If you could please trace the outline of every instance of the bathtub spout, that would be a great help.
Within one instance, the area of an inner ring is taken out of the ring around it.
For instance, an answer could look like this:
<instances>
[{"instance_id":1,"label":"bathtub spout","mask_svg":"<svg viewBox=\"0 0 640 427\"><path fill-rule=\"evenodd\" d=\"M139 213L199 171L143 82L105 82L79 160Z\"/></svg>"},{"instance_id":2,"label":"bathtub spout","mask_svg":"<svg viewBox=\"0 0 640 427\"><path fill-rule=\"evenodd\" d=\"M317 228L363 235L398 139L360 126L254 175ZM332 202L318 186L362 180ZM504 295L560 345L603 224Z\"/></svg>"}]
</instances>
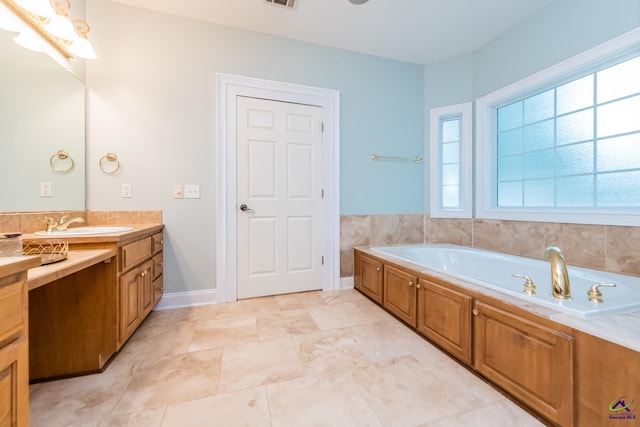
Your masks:
<instances>
[{"instance_id":1,"label":"bathtub spout","mask_svg":"<svg viewBox=\"0 0 640 427\"><path fill-rule=\"evenodd\" d=\"M550 261L551 271L551 277L552 297L560 299L571 299L569 278L564 258L560 249L554 246L550 246L545 249L544 256Z\"/></svg>"}]
</instances>

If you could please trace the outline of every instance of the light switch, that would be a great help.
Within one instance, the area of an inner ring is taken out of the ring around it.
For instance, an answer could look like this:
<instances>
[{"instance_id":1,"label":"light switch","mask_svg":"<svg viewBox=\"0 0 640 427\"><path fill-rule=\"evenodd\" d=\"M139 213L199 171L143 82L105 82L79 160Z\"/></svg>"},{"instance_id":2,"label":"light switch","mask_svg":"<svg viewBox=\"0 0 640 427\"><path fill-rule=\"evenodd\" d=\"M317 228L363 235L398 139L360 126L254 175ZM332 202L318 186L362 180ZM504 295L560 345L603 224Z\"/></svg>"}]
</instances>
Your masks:
<instances>
[{"instance_id":1,"label":"light switch","mask_svg":"<svg viewBox=\"0 0 640 427\"><path fill-rule=\"evenodd\" d=\"M184 185L184 198L197 199L201 198L200 197L200 186L196 184L187 184L189 185Z\"/></svg>"},{"instance_id":2,"label":"light switch","mask_svg":"<svg viewBox=\"0 0 640 427\"><path fill-rule=\"evenodd\" d=\"M51 182L40 182L40 196L43 197L52 197L52 186Z\"/></svg>"},{"instance_id":3,"label":"light switch","mask_svg":"<svg viewBox=\"0 0 640 427\"><path fill-rule=\"evenodd\" d=\"M121 191L121 196L124 198L131 198L132 196L132 189L131 184L122 184Z\"/></svg>"},{"instance_id":4,"label":"light switch","mask_svg":"<svg viewBox=\"0 0 640 427\"><path fill-rule=\"evenodd\" d=\"M183 186L181 185L174 185L173 190L173 198L178 199L182 199L184 196L183 190Z\"/></svg>"}]
</instances>

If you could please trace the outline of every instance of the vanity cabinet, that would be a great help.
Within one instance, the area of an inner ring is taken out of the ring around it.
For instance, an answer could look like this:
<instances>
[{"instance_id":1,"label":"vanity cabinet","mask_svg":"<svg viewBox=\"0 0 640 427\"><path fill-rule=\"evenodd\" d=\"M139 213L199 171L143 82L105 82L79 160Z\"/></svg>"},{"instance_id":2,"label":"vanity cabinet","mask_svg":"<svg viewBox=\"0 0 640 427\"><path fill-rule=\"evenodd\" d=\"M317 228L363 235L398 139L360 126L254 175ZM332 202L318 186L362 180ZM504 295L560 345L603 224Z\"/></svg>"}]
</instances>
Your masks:
<instances>
[{"instance_id":1,"label":"vanity cabinet","mask_svg":"<svg viewBox=\"0 0 640 427\"><path fill-rule=\"evenodd\" d=\"M572 426L574 393L573 382L573 338L563 333L522 317L476 300L473 311L474 319L474 366L477 371L490 380L549 420L563 426Z\"/></svg>"},{"instance_id":2,"label":"vanity cabinet","mask_svg":"<svg viewBox=\"0 0 640 427\"><path fill-rule=\"evenodd\" d=\"M354 274L354 287L368 297L379 304L382 304L383 298L383 263L380 261L365 255L359 255L355 257Z\"/></svg>"},{"instance_id":3,"label":"vanity cabinet","mask_svg":"<svg viewBox=\"0 0 640 427\"><path fill-rule=\"evenodd\" d=\"M154 294L152 287L152 261L148 261L143 264L121 275L120 280L120 327L119 336L121 341L126 341L137 328L153 306Z\"/></svg>"},{"instance_id":4,"label":"vanity cabinet","mask_svg":"<svg viewBox=\"0 0 640 427\"><path fill-rule=\"evenodd\" d=\"M472 364L472 320L471 316L473 301L472 297L420 277L418 284L419 288L417 294L417 331L425 336L455 357L467 364Z\"/></svg>"},{"instance_id":5,"label":"vanity cabinet","mask_svg":"<svg viewBox=\"0 0 640 427\"><path fill-rule=\"evenodd\" d=\"M383 295L383 307L406 323L415 328L416 326L416 288L418 281L415 275L391 265L384 265Z\"/></svg>"},{"instance_id":6,"label":"vanity cabinet","mask_svg":"<svg viewBox=\"0 0 640 427\"><path fill-rule=\"evenodd\" d=\"M120 307L118 347L119 349L133 333L150 312L162 296L162 233L157 233L120 247L121 272L119 282L119 303Z\"/></svg>"},{"instance_id":7,"label":"vanity cabinet","mask_svg":"<svg viewBox=\"0 0 640 427\"><path fill-rule=\"evenodd\" d=\"M28 426L29 405L28 330L28 301L27 270L40 264L39 258L33 257L18 258L3 258L0 262L0 426Z\"/></svg>"},{"instance_id":8,"label":"vanity cabinet","mask_svg":"<svg viewBox=\"0 0 640 427\"><path fill-rule=\"evenodd\" d=\"M117 308L115 319L112 327L115 333L115 351L119 350L160 300L163 293L163 226L159 224L146 226L134 226L134 230L117 236L81 237L69 238L69 249L89 249L108 248L116 251L116 263L117 268L113 276L116 290L114 304Z\"/></svg>"}]
</instances>

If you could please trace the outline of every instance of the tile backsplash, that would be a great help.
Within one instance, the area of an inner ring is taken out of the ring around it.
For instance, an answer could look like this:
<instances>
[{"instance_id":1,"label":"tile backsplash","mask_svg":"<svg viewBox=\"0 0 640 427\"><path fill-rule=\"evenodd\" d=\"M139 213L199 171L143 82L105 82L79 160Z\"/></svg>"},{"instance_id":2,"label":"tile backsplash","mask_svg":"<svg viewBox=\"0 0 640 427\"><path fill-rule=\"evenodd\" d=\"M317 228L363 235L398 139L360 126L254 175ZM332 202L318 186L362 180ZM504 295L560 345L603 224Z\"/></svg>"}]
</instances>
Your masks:
<instances>
[{"instance_id":1,"label":"tile backsplash","mask_svg":"<svg viewBox=\"0 0 640 427\"><path fill-rule=\"evenodd\" d=\"M594 225L475 219L442 219L419 215L357 215L341 217L341 277L349 277L353 275L353 246L402 244L411 243L448 243L539 259L543 259L544 248L551 245L560 246L567 263L571 265L640 276L640 251L636 244L640 239L640 227Z\"/></svg>"},{"instance_id":2,"label":"tile backsplash","mask_svg":"<svg viewBox=\"0 0 640 427\"><path fill-rule=\"evenodd\" d=\"M63 216L67 216L70 218L80 217L85 219L87 225L121 225L144 224L157 224L162 223L162 215L161 211L53 211L49 212L0 213L0 231L16 231L24 233L32 233L38 231L46 230L46 222L45 217L51 217L58 221Z\"/></svg>"}]
</instances>

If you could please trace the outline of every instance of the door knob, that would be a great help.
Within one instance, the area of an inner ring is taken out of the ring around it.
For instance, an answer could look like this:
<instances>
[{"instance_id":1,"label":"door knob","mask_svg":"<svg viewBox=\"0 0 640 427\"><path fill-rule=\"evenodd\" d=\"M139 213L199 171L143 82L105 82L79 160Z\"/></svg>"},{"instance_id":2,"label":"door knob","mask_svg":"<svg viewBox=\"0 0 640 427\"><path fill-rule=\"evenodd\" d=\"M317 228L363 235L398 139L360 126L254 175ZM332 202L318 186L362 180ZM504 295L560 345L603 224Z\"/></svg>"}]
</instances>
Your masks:
<instances>
[{"instance_id":1,"label":"door knob","mask_svg":"<svg viewBox=\"0 0 640 427\"><path fill-rule=\"evenodd\" d=\"M255 211L249 208L248 207L246 204L242 204L240 207L240 210L244 212L255 213Z\"/></svg>"}]
</instances>

